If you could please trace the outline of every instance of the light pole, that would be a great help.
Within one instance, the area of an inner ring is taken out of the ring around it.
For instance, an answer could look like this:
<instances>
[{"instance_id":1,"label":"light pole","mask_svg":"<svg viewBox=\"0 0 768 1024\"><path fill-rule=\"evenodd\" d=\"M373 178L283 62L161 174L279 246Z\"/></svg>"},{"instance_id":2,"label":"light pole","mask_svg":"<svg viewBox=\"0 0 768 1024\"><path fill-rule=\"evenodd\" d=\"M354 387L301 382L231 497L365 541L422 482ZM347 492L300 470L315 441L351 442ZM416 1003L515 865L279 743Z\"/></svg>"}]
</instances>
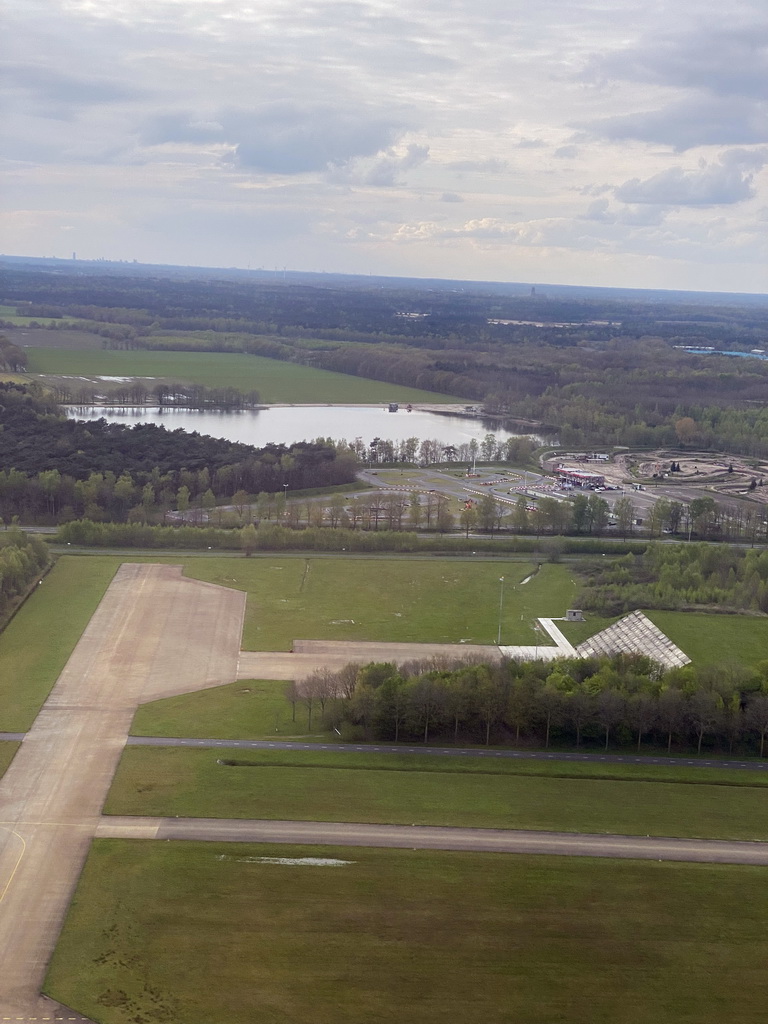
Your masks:
<instances>
[{"instance_id":1,"label":"light pole","mask_svg":"<svg viewBox=\"0 0 768 1024\"><path fill-rule=\"evenodd\" d=\"M505 577L499 577L500 586L499 607L498 629L497 634L497 647L501 644L502 617L503 607L504 583Z\"/></svg>"}]
</instances>

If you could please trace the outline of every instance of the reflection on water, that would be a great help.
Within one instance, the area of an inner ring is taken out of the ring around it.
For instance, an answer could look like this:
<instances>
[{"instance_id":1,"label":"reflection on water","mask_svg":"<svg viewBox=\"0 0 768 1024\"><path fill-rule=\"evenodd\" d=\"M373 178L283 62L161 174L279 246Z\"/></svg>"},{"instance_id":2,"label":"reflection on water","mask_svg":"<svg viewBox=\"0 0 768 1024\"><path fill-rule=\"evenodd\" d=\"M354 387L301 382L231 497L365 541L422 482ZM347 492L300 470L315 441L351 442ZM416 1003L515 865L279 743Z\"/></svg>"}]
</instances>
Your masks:
<instances>
[{"instance_id":1,"label":"reflection on water","mask_svg":"<svg viewBox=\"0 0 768 1024\"><path fill-rule=\"evenodd\" d=\"M170 429L180 428L261 447L270 443L291 443L320 437L352 441L358 436L367 444L375 438L400 442L412 437L439 440L442 444L459 445L474 440L481 441L490 431L501 441L520 435L496 427L492 421L440 414L419 410L390 413L385 406L320 406L275 406L262 409L219 412L172 409L159 410L146 408L112 409L71 407L68 411L70 418L87 419L104 418L111 422L133 424L150 422L163 425Z\"/></svg>"}]
</instances>

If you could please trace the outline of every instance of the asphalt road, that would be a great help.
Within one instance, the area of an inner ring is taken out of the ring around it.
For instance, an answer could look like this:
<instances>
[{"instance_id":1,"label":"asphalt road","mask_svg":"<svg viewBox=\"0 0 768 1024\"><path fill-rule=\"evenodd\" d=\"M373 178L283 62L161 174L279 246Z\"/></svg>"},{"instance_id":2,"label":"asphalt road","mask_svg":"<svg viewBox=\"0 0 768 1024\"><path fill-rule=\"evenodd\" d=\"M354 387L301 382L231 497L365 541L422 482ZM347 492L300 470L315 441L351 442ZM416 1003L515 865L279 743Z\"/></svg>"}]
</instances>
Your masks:
<instances>
[{"instance_id":1,"label":"asphalt road","mask_svg":"<svg viewBox=\"0 0 768 1024\"><path fill-rule=\"evenodd\" d=\"M692 862L768 865L768 843L736 842L632 836L584 834L443 827L284 821L212 819L106 817L101 820L96 835L100 838L111 838L300 844L530 854Z\"/></svg>"},{"instance_id":2,"label":"asphalt road","mask_svg":"<svg viewBox=\"0 0 768 1024\"><path fill-rule=\"evenodd\" d=\"M129 746L159 746L298 751L330 751L340 753L378 753L402 755L414 754L441 757L474 757L494 759L536 760L540 761L606 763L682 767L704 767L740 770L768 771L768 761L709 760L655 756L504 750L488 750L479 748L429 747L424 746L366 745L287 741L210 739L171 737L154 737L132 736L126 741Z\"/></svg>"}]
</instances>

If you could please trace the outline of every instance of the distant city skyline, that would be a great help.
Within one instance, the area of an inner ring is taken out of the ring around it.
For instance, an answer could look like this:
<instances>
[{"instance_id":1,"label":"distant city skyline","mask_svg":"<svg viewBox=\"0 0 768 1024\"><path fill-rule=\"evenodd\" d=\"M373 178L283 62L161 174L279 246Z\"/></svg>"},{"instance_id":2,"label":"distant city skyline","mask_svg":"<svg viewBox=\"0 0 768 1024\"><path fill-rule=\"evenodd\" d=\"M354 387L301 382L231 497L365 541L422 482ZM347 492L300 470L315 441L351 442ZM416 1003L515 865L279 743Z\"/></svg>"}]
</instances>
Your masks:
<instances>
[{"instance_id":1,"label":"distant city skyline","mask_svg":"<svg viewBox=\"0 0 768 1024\"><path fill-rule=\"evenodd\" d=\"M629 288L768 293L768 12L758 0L698 0L682 5L666 0L544 0L530 7L519 0L419 0L349 0L343 4L311 0L128 0L8 0L3 15L3 251L17 255L205 266Z\"/></svg>"}]
</instances>

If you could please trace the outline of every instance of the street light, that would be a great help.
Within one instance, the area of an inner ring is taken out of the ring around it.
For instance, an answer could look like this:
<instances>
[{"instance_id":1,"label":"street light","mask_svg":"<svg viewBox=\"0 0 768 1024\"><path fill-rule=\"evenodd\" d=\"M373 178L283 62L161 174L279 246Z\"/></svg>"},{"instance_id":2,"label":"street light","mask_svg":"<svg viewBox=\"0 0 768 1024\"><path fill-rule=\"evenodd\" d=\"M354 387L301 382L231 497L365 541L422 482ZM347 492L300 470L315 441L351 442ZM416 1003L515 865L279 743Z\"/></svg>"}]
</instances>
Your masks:
<instances>
[{"instance_id":1,"label":"street light","mask_svg":"<svg viewBox=\"0 0 768 1024\"><path fill-rule=\"evenodd\" d=\"M503 605L504 583L505 577L499 577L500 586L499 609L498 629L497 636L497 647L501 644L502 615L503 609Z\"/></svg>"}]
</instances>

